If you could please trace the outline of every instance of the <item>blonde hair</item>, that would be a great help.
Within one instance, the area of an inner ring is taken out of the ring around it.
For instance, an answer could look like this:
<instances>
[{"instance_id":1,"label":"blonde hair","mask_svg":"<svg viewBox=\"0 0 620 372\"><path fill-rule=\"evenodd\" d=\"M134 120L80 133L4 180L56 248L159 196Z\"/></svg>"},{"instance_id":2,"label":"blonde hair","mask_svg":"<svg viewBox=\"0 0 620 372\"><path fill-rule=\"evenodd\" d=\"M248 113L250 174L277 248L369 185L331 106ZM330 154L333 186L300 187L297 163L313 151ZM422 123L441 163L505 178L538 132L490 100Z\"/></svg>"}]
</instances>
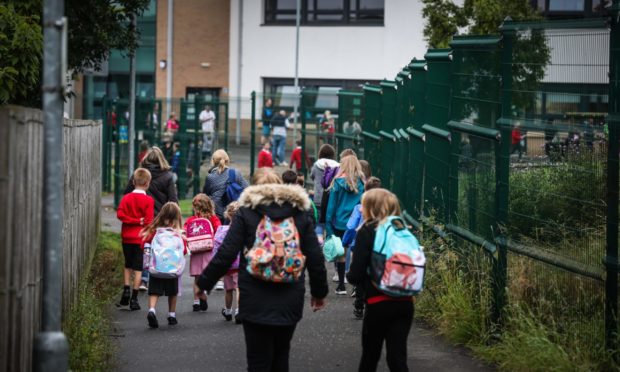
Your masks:
<instances>
[{"instance_id":1,"label":"blonde hair","mask_svg":"<svg viewBox=\"0 0 620 372\"><path fill-rule=\"evenodd\" d=\"M252 185L275 184L282 184L283 182L281 178L272 168L265 167L263 168L259 168L254 174L252 178Z\"/></svg>"},{"instance_id":2,"label":"blonde hair","mask_svg":"<svg viewBox=\"0 0 620 372\"><path fill-rule=\"evenodd\" d=\"M209 218L213 216L215 207L213 202L207 195L203 193L199 193L193 198L192 202L192 206L194 211L197 216L202 217Z\"/></svg>"},{"instance_id":3,"label":"blonde hair","mask_svg":"<svg viewBox=\"0 0 620 372\"><path fill-rule=\"evenodd\" d=\"M363 182L365 179L360 163L355 155L348 155L341 159L340 167L338 172L336 176L332 181L330 188L333 187L334 183L337 178L345 178L345 181L349 188L356 193L360 191L358 188L358 181L361 179Z\"/></svg>"},{"instance_id":4,"label":"blonde hair","mask_svg":"<svg viewBox=\"0 0 620 372\"><path fill-rule=\"evenodd\" d=\"M145 168L138 168L134 171L133 176L133 182L135 186L144 187L148 186L151 180L151 174L149 170Z\"/></svg>"},{"instance_id":5,"label":"blonde hair","mask_svg":"<svg viewBox=\"0 0 620 372\"><path fill-rule=\"evenodd\" d=\"M339 159L341 160L346 157L349 156L357 156L356 152L352 149L348 148L345 148L339 155Z\"/></svg>"},{"instance_id":6,"label":"blonde hair","mask_svg":"<svg viewBox=\"0 0 620 372\"><path fill-rule=\"evenodd\" d=\"M218 168L218 173L222 174L229 165L230 161L230 159L228 155L225 150L219 149L214 152L212 156L211 162L213 166Z\"/></svg>"},{"instance_id":7,"label":"blonde hair","mask_svg":"<svg viewBox=\"0 0 620 372\"><path fill-rule=\"evenodd\" d=\"M148 152L141 164L142 167L144 167L148 164L158 165L162 171L167 171L171 169L171 167L169 164L160 148L154 145Z\"/></svg>"},{"instance_id":8,"label":"blonde hair","mask_svg":"<svg viewBox=\"0 0 620 372\"><path fill-rule=\"evenodd\" d=\"M182 216L181 211L179 207L176 203L172 202L167 202L163 206L158 214L150 224L144 228L142 230L140 234L145 239L152 235L156 232L157 228L166 227L170 227L178 230L182 230Z\"/></svg>"},{"instance_id":9,"label":"blonde hair","mask_svg":"<svg viewBox=\"0 0 620 372\"><path fill-rule=\"evenodd\" d=\"M384 188L377 188L365 192L362 196L362 215L366 223L380 223L390 216L401 216L401 210L397 196Z\"/></svg>"},{"instance_id":10,"label":"blonde hair","mask_svg":"<svg viewBox=\"0 0 620 372\"><path fill-rule=\"evenodd\" d=\"M238 211L239 209L239 203L236 201L229 203L224 212L224 217L230 221L232 221L233 218Z\"/></svg>"}]
</instances>

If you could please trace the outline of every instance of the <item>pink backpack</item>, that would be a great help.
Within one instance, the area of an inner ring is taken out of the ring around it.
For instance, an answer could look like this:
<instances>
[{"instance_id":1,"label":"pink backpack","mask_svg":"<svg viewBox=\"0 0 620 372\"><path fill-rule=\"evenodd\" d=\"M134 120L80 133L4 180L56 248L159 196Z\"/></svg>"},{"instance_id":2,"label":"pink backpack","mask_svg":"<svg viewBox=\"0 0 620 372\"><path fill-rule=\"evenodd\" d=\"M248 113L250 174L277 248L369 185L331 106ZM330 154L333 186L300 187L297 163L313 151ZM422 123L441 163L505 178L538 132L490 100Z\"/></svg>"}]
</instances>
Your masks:
<instances>
[{"instance_id":1,"label":"pink backpack","mask_svg":"<svg viewBox=\"0 0 620 372\"><path fill-rule=\"evenodd\" d=\"M227 234L230 227L230 225L221 225L217 230L215 234L214 240L214 244L213 257L217 253ZM239 270L239 265L240 257L239 254L228 270Z\"/></svg>"},{"instance_id":2,"label":"pink backpack","mask_svg":"<svg viewBox=\"0 0 620 372\"><path fill-rule=\"evenodd\" d=\"M212 224L207 218L195 218L187 227L186 233L188 244L188 248L191 253L198 253L207 252L213 250L214 244L214 233Z\"/></svg>"}]
</instances>

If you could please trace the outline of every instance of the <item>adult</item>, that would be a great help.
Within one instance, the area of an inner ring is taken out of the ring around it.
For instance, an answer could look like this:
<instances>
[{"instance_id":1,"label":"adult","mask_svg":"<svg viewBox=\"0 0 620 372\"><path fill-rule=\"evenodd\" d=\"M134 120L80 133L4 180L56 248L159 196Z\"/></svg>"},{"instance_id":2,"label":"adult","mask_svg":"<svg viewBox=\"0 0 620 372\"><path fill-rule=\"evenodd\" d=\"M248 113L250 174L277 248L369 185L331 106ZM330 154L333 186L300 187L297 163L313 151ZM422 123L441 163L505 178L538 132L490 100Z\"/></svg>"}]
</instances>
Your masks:
<instances>
[{"instance_id":1,"label":"adult","mask_svg":"<svg viewBox=\"0 0 620 372\"><path fill-rule=\"evenodd\" d=\"M263 144L266 142L270 141L271 131L271 121L275 113L273 106L272 108L273 103L271 98L267 98L263 107L261 118L262 122L262 132L261 143Z\"/></svg>"},{"instance_id":2,"label":"adult","mask_svg":"<svg viewBox=\"0 0 620 372\"><path fill-rule=\"evenodd\" d=\"M157 147L153 146L146 155L140 164L140 167L148 169L151 174L151 182L148 189L148 193L154 200L154 213L156 217L160 210L167 202L179 203L175 184L174 175L171 170L171 168L162 151ZM148 271L144 270L142 276L142 284L140 287L141 290L146 290L149 277ZM125 189L124 194L130 193L134 190L133 177L132 175Z\"/></svg>"},{"instance_id":3,"label":"adult","mask_svg":"<svg viewBox=\"0 0 620 372\"><path fill-rule=\"evenodd\" d=\"M268 168L262 168L256 172L254 185L247 188L240 197L239 202L240 207L232 222L228 233L218 251L199 279L198 286L204 290L210 290L220 278L226 273L237 256L241 254L238 286L240 291L239 314L244 330L248 371L288 371L290 343L297 324L302 319L305 289L305 273L297 281L290 283L275 283L261 280L254 277L246 270L247 262L242 250L255 244L257 226L265 216L277 221L292 217L299 235L299 246L306 259L305 265L309 275L311 305L314 311L322 309L325 305L325 298L328 292L324 259L314 230L312 217L308 212L311 207L309 198L303 188L297 185L281 185L282 181L274 171Z\"/></svg>"},{"instance_id":4,"label":"adult","mask_svg":"<svg viewBox=\"0 0 620 372\"><path fill-rule=\"evenodd\" d=\"M362 129L360 124L354 118L350 118L352 119L344 122L342 130L345 135L354 137L358 137L362 133ZM349 148L354 146L358 144L358 140L344 139L342 143L343 148Z\"/></svg>"},{"instance_id":5,"label":"adult","mask_svg":"<svg viewBox=\"0 0 620 372\"><path fill-rule=\"evenodd\" d=\"M205 105L204 110L200 112L199 118L202 127L203 137L202 158L203 160L210 156L212 151L215 128L215 124L216 116L209 105Z\"/></svg>"},{"instance_id":6,"label":"adult","mask_svg":"<svg viewBox=\"0 0 620 372\"><path fill-rule=\"evenodd\" d=\"M226 207L230 201L227 200L226 189L230 182L235 182L245 189L249 185L240 172L229 167L230 159L226 151L219 149L213 153L211 161L212 167L209 171L204 184L202 192L208 196L215 204L216 210L216 214L221 221L224 222L224 212ZM231 174L234 174L234 180L230 179Z\"/></svg>"},{"instance_id":7,"label":"adult","mask_svg":"<svg viewBox=\"0 0 620 372\"><path fill-rule=\"evenodd\" d=\"M286 111L282 110L272 118L271 124L273 129L272 136L273 134L273 151L275 164L278 165L286 166L288 165L285 161L285 150L287 129L291 126L286 116Z\"/></svg>"}]
</instances>

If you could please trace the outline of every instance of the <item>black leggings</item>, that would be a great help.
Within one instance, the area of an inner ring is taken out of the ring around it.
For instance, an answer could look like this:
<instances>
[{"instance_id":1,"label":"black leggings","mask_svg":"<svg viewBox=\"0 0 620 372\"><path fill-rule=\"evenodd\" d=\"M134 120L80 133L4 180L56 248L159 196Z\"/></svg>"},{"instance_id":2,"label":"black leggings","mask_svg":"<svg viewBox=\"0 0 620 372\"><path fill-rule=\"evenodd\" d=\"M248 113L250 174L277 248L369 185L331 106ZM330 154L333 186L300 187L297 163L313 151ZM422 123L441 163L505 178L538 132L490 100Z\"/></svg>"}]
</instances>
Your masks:
<instances>
[{"instance_id":1,"label":"black leggings","mask_svg":"<svg viewBox=\"0 0 620 372\"><path fill-rule=\"evenodd\" d=\"M294 333L296 325L286 326L273 326L244 322L243 324L246 346L247 368L248 372L287 372L289 369L289 359L290 343Z\"/></svg>"},{"instance_id":2,"label":"black leggings","mask_svg":"<svg viewBox=\"0 0 620 372\"><path fill-rule=\"evenodd\" d=\"M391 372L409 371L407 364L407 340L412 322L414 311L414 304L410 301L385 301L374 304L367 305L363 322L362 339L362 356L359 367L359 372L376 371L378 362L380 358L384 340L386 344L386 358L388 366Z\"/></svg>"}]
</instances>

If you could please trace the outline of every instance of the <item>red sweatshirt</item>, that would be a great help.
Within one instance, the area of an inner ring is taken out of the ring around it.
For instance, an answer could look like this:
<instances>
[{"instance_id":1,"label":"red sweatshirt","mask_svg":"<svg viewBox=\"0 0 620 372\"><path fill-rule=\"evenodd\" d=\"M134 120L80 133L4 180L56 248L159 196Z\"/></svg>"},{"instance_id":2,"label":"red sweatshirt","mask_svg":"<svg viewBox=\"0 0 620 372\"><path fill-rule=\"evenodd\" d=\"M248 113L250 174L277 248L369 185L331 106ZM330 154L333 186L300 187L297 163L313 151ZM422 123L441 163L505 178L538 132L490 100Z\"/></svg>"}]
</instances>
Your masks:
<instances>
[{"instance_id":1,"label":"red sweatshirt","mask_svg":"<svg viewBox=\"0 0 620 372\"><path fill-rule=\"evenodd\" d=\"M145 191L137 189L127 194L121 200L117 212L117 217L122 223L122 231L121 229L122 242L128 244L142 244L142 239L140 236L140 232L144 226L148 225L154 219L154 199L147 195Z\"/></svg>"},{"instance_id":2,"label":"red sweatshirt","mask_svg":"<svg viewBox=\"0 0 620 372\"><path fill-rule=\"evenodd\" d=\"M266 167L270 167L273 168L273 160L271 152L267 150L263 149L259 152L258 159L258 168Z\"/></svg>"},{"instance_id":3,"label":"red sweatshirt","mask_svg":"<svg viewBox=\"0 0 620 372\"><path fill-rule=\"evenodd\" d=\"M291 155L290 163L290 167L291 169L294 163L297 171L301 171L302 165L302 151L301 147L296 147L293 151ZM311 166L310 161L306 153L305 155L306 167L309 170Z\"/></svg>"}]
</instances>

